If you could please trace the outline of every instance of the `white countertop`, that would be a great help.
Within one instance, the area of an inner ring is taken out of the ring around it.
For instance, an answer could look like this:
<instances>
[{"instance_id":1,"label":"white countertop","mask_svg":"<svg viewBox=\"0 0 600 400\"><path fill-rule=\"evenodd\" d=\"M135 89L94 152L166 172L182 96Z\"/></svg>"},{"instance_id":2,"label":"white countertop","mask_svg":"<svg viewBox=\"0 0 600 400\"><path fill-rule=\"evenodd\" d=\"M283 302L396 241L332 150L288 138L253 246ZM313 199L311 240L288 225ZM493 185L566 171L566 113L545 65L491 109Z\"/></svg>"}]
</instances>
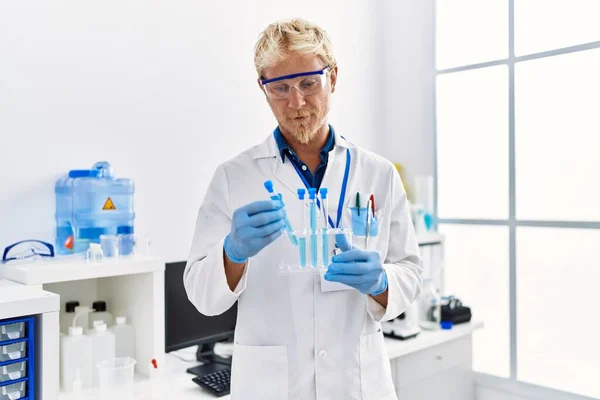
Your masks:
<instances>
[{"instance_id":1,"label":"white countertop","mask_svg":"<svg viewBox=\"0 0 600 400\"><path fill-rule=\"evenodd\" d=\"M204 400L217 399L208 391L192 382L193 375L185 373L188 368L199 364L195 361L186 362L170 353L165 356L166 364L162 369L162 375L153 381L143 376L136 376L135 393L135 399L142 399L147 400L156 399L175 398L179 400ZM385 342L390 359L394 359L470 335L476 330L483 327L483 322L471 322L457 325L450 330L428 331L423 331L415 338L402 341L386 337ZM96 398L89 392L85 392L83 397L75 397L71 394L62 393L59 397L60 400L84 399L88 400ZM225 396L218 399L229 400L231 396Z\"/></svg>"},{"instance_id":2,"label":"white countertop","mask_svg":"<svg viewBox=\"0 0 600 400\"><path fill-rule=\"evenodd\" d=\"M24 285L4 279L0 279L0 320L5 319L42 313L59 311L60 305L60 296L37 288Z\"/></svg>"}]
</instances>

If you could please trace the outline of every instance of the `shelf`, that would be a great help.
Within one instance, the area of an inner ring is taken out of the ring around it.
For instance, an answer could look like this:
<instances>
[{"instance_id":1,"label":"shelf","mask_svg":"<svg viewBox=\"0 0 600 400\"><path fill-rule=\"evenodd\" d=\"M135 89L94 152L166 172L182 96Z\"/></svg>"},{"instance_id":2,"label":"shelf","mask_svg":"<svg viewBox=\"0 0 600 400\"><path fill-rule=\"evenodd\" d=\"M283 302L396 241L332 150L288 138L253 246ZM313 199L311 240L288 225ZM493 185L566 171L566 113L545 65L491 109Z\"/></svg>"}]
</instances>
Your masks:
<instances>
[{"instance_id":1,"label":"shelf","mask_svg":"<svg viewBox=\"0 0 600 400\"><path fill-rule=\"evenodd\" d=\"M27 286L6 280L0 279L0 320L42 313L58 311L60 304L58 295L32 287Z\"/></svg>"},{"instance_id":2,"label":"shelf","mask_svg":"<svg viewBox=\"0 0 600 400\"><path fill-rule=\"evenodd\" d=\"M49 261L41 261L29 264L5 265L3 278L28 285L42 285L50 283L62 282L130 275L161 271L165 270L165 263L163 259L152 257L135 256L131 257L121 257L115 260L107 259L100 262L88 262L84 259L67 257Z\"/></svg>"},{"instance_id":3,"label":"shelf","mask_svg":"<svg viewBox=\"0 0 600 400\"><path fill-rule=\"evenodd\" d=\"M419 246L429 245L434 244L438 244L443 243L444 239L444 235L441 234L436 232L430 232L432 233L417 234L417 239Z\"/></svg>"}]
</instances>

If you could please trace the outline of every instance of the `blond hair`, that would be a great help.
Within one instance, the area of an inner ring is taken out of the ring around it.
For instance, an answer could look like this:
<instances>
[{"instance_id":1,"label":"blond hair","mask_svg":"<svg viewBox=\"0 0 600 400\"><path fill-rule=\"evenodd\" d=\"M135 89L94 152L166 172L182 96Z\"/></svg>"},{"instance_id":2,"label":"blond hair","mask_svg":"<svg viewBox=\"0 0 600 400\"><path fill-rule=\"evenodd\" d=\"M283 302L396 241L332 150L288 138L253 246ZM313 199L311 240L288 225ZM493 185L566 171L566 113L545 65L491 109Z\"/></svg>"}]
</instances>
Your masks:
<instances>
[{"instance_id":1,"label":"blond hair","mask_svg":"<svg viewBox=\"0 0 600 400\"><path fill-rule=\"evenodd\" d=\"M327 32L317 25L303 19L295 18L296 19L281 20L270 24L260 35L255 47L255 53L254 57L255 67L259 77L262 77L264 70L281 60L290 53L294 52L305 55L316 55L330 67L334 67L336 64L332 45Z\"/></svg>"}]
</instances>

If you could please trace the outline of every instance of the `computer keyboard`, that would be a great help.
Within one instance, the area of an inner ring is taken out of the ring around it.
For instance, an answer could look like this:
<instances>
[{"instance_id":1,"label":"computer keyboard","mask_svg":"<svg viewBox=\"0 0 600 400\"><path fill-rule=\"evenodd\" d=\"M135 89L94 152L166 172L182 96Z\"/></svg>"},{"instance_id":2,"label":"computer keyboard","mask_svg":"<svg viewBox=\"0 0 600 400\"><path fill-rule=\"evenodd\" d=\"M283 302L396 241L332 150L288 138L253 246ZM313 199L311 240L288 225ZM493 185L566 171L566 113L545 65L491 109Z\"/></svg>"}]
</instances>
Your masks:
<instances>
[{"instance_id":1,"label":"computer keyboard","mask_svg":"<svg viewBox=\"0 0 600 400\"><path fill-rule=\"evenodd\" d=\"M217 397L221 397L230 394L230 385L231 369L228 368L198 376L192 379L195 383L207 389L213 393Z\"/></svg>"}]
</instances>

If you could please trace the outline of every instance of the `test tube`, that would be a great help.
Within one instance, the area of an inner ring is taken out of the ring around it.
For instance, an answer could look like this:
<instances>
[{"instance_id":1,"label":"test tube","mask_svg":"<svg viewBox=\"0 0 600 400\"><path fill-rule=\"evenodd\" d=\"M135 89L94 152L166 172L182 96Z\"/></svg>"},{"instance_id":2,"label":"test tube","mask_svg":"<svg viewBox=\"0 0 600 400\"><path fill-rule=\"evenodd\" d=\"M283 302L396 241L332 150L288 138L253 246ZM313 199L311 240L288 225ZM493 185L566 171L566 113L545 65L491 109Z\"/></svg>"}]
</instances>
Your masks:
<instances>
[{"instance_id":1,"label":"test tube","mask_svg":"<svg viewBox=\"0 0 600 400\"><path fill-rule=\"evenodd\" d=\"M310 219L311 257L311 266L316 267L318 262L317 225L317 205L316 198L317 188L308 188L309 196L309 205Z\"/></svg>"},{"instance_id":2,"label":"test tube","mask_svg":"<svg viewBox=\"0 0 600 400\"><path fill-rule=\"evenodd\" d=\"M299 259L300 267L303 268L306 266L306 229L304 229L304 235L299 236ZM302 217L301 221L303 221L304 228L306 228L306 222L307 220L306 215L305 196L306 192L305 189L300 188L297 192L298 194L298 198L302 203L302 213L301 217Z\"/></svg>"},{"instance_id":3,"label":"test tube","mask_svg":"<svg viewBox=\"0 0 600 400\"><path fill-rule=\"evenodd\" d=\"M291 242L295 246L299 246L298 239L294 232L285 210L285 205L282 198L282 195L278 193L275 189L272 181L268 180L263 184L269 193L272 200L280 200L283 206L284 219L285 227Z\"/></svg>"},{"instance_id":4,"label":"test tube","mask_svg":"<svg viewBox=\"0 0 600 400\"><path fill-rule=\"evenodd\" d=\"M329 265L329 254L328 231L328 198L327 200L328 188L320 188L321 206L321 210L324 220L324 226L322 229L322 265L325 267Z\"/></svg>"}]
</instances>

